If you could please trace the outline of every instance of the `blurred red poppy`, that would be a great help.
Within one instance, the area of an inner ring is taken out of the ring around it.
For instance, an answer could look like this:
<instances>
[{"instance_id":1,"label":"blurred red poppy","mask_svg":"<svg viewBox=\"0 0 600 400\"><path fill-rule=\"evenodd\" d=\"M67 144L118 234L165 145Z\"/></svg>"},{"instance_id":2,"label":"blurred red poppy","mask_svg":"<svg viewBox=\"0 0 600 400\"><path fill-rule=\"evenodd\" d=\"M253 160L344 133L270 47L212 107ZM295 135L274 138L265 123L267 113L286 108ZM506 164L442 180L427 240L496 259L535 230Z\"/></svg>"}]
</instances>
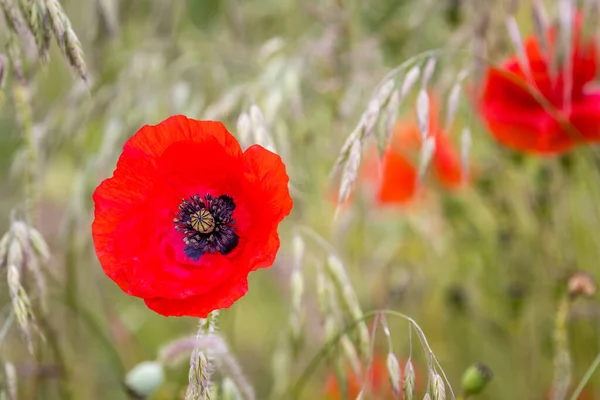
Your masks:
<instances>
[{"instance_id":1,"label":"blurred red poppy","mask_svg":"<svg viewBox=\"0 0 600 400\"><path fill-rule=\"evenodd\" d=\"M531 153L546 154L561 153L580 143L600 141L600 90L590 88L589 83L596 77L597 65L597 51L594 39L586 40L581 32L582 16L578 13L575 18L572 44L569 56L571 63L563 61L553 70L552 64L558 51L556 43L556 28L549 32L550 43L548 51L544 52L537 37L530 37L524 42L528 66L522 66L517 56L513 56L506 61L501 68L488 68L482 96L481 111L484 119L495 138L504 145L513 149ZM552 108L563 117L563 124L533 95L537 91Z\"/></svg>"},{"instance_id":2,"label":"blurred red poppy","mask_svg":"<svg viewBox=\"0 0 600 400\"><path fill-rule=\"evenodd\" d=\"M587 389L584 389L579 395L576 400L594 400L594 397L593 392ZM544 395L544 399L548 400L552 400L553 398L552 394L552 390L549 390L545 396ZM573 394L570 392L567 397L568 399Z\"/></svg>"},{"instance_id":3,"label":"blurred red poppy","mask_svg":"<svg viewBox=\"0 0 600 400\"><path fill-rule=\"evenodd\" d=\"M285 167L279 156L257 145L251 146L244 153L236 140L220 122L192 120L180 115L171 117L155 126L144 126L126 142L112 177L102 182L94 192L95 214L92 231L97 256L105 272L127 294L143 298L148 307L163 315L204 317L214 310L228 307L248 291L247 276L249 272L272 265L279 247L278 224L290 213L292 206Z\"/></svg>"},{"instance_id":4,"label":"blurred red poppy","mask_svg":"<svg viewBox=\"0 0 600 400\"><path fill-rule=\"evenodd\" d=\"M400 399L404 399L403 392L396 398L390 381L387 366L386 357L379 356L375 356L372 361L369 370L369 392L373 398L384 400ZM341 390L338 381L334 375L330 376L325 385L324 397L328 400L356 399L362 389L365 382L350 369L348 369L346 375L346 391ZM421 392L421 378L419 373L415 370L415 392ZM405 361L399 360L401 368L404 368ZM400 371L400 381L403 385L403 375ZM346 397L343 397L345 392Z\"/></svg>"},{"instance_id":5,"label":"blurred red poppy","mask_svg":"<svg viewBox=\"0 0 600 400\"><path fill-rule=\"evenodd\" d=\"M383 205L404 204L413 199L418 189L418 171L419 155L422 144L422 136L416 121L414 119L409 121L401 120L396 124L392 137L380 161L376 149L372 147L366 156L364 178L369 181L376 182L376 201ZM452 142L438 121L438 106L434 98L430 96L429 121L429 137L434 137L435 147L431 163L438 181L447 189L455 189L460 187L462 183L462 169L460 157Z\"/></svg>"}]
</instances>

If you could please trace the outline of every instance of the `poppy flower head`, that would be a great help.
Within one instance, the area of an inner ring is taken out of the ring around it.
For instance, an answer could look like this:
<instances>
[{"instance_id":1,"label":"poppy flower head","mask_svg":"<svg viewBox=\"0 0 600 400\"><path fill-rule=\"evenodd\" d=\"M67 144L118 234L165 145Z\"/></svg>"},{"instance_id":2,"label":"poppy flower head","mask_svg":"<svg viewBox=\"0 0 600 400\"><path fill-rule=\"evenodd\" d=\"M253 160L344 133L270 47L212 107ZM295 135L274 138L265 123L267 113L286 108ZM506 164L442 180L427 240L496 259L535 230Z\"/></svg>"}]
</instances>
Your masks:
<instances>
[{"instance_id":1,"label":"poppy flower head","mask_svg":"<svg viewBox=\"0 0 600 400\"><path fill-rule=\"evenodd\" d=\"M104 271L126 293L143 299L148 307L163 315L192 316L203 317L214 310L228 307L247 292L247 276L249 272L272 265L279 247L278 224L290 213L292 206L285 167L279 156L257 145L251 146L244 153L236 140L220 122L198 121L180 115L171 117L155 126L144 126L126 142L112 177L102 182L94 191L95 216L91 229L97 256Z\"/></svg>"},{"instance_id":2,"label":"poppy flower head","mask_svg":"<svg viewBox=\"0 0 600 400\"><path fill-rule=\"evenodd\" d=\"M525 46L527 65L524 66L516 55L509 58L500 68L492 67L488 69L484 84L481 103L482 115L490 131L500 143L519 151L542 154L550 154L559 153L570 149L578 143L600 141L600 91L585 91L589 83L594 79L597 69L597 50L593 40L587 40L581 32L582 24L581 13L576 13L570 53L565 57L570 63L564 61L556 67L552 67L557 51L557 32L554 28L547 32L550 42L549 50L544 51L537 37L531 36L525 40ZM536 97L535 92L543 98Z\"/></svg>"}]
</instances>

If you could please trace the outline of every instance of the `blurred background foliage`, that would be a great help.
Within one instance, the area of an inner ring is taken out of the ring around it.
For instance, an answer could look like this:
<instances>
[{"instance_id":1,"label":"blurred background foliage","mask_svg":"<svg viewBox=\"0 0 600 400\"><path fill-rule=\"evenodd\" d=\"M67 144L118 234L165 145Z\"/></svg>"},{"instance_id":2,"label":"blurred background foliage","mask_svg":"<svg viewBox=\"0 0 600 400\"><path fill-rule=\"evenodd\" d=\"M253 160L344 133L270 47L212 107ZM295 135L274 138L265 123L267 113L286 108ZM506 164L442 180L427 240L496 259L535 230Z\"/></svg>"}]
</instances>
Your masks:
<instances>
[{"instance_id":1,"label":"blurred background foliage","mask_svg":"<svg viewBox=\"0 0 600 400\"><path fill-rule=\"evenodd\" d=\"M272 358L288 347L290 302L289 283L293 231L309 228L330 242L345 263L364 310L390 308L416 318L454 387L466 367L479 360L491 368L495 377L481 399L544 399L552 383L555 314L570 272L586 270L597 279L600 256L600 159L596 148L581 148L559 157L543 158L523 156L501 148L480 125L473 100L478 81L469 79L452 135L458 145L461 126L471 126L473 178L466 189L453 193L435 189L432 181L427 194L405 209L379 209L357 190L354 203L333 220L335 207L329 174L341 146L363 112L375 87L390 69L416 54L435 48L448 50L439 56L432 89L444 97L460 71L468 65L471 34L480 7L499 7L498 3L454 0L355 1L231 0L65 0L61 2L81 42L89 72L87 84L71 71L57 44L51 45L49 63L42 65L25 42L24 72L34 126L38 202L35 225L49 242L52 258L46 272L49 295L46 322L55 336L37 344L35 356L30 355L18 329L13 326L0 343L0 358L16 364L20 398L64 398L64 384L76 399L124 399L123 374L140 361L154 359L159 349L171 340L195 332L196 321L190 318L164 318L149 311L139 299L126 297L103 273L94 254L89 227L93 217L92 190L113 171L122 143L143 124L154 124L178 112L197 119L219 119L235 134L237 117L255 103L261 108L277 149L288 166L295 203L294 212L281 226L282 247L274 268L251 274L249 293L221 316L221 331L255 388L259 399L269 397L280 372ZM11 212L25 213L25 171L30 167L13 95L17 80L5 58L0 120L0 229L9 230ZM291 356L289 381L295 380L324 341L313 278L329 252L309 235L303 272L306 288L303 350ZM596 300L577 300L572 305L569 322L574 382L578 382L600 349L600 311ZM180 398L187 384L187 365L168 370L167 381L153 397L157 399ZM501 22L491 18L487 58L498 63L511 48ZM410 344L405 321L388 320L398 356L408 357ZM302 398L319 398L332 366L324 362L313 375ZM10 298L0 283L0 322L8 321ZM424 377L427 370L424 356L413 339L413 360ZM526 5L517 14L523 33L532 31ZM588 386L600 399L600 380L597 373ZM52 344L60 348L66 370L61 370ZM413 99L404 102L402 115L411 115Z\"/></svg>"}]
</instances>

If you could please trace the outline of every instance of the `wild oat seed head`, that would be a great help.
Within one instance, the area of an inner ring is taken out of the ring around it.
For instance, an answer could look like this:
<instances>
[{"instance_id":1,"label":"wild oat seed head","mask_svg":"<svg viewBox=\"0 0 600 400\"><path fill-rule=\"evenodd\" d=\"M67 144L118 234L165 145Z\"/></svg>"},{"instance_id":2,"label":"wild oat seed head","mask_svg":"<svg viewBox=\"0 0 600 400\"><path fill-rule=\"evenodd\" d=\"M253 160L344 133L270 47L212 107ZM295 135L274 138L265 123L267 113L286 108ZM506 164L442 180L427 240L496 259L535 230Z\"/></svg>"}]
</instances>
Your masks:
<instances>
[{"instance_id":1,"label":"wild oat seed head","mask_svg":"<svg viewBox=\"0 0 600 400\"><path fill-rule=\"evenodd\" d=\"M436 63L436 59L432 57L427 62L424 69L422 79L422 88L425 89L427 88L433 75L435 71Z\"/></svg>"},{"instance_id":2,"label":"wild oat seed head","mask_svg":"<svg viewBox=\"0 0 600 400\"><path fill-rule=\"evenodd\" d=\"M429 97L426 90L423 89L419 91L417 99L416 109L418 124L421 136L424 143L429 135L429 115L430 111L429 106Z\"/></svg>"},{"instance_id":3,"label":"wild oat seed head","mask_svg":"<svg viewBox=\"0 0 600 400\"><path fill-rule=\"evenodd\" d=\"M400 105L400 94L398 90L394 90L391 95L385 111L385 131L384 140L381 147L384 148L388 143L395 126L398 117Z\"/></svg>"},{"instance_id":4,"label":"wild oat seed head","mask_svg":"<svg viewBox=\"0 0 600 400\"><path fill-rule=\"evenodd\" d=\"M29 351L33 354L32 330L36 328L30 300L21 283L19 270L17 266L12 264L8 264L7 271L7 281L13 310L18 323L25 337Z\"/></svg>"},{"instance_id":5,"label":"wild oat seed head","mask_svg":"<svg viewBox=\"0 0 600 400\"><path fill-rule=\"evenodd\" d=\"M382 104L378 98L373 98L369 103L365 112L363 116L364 120L364 128L365 136L368 136L372 134L374 128L377 121Z\"/></svg>"},{"instance_id":6,"label":"wild oat seed head","mask_svg":"<svg viewBox=\"0 0 600 400\"><path fill-rule=\"evenodd\" d=\"M410 357L406 363L404 369L404 378L403 387L405 400L413 400L414 395L415 381L415 371L412 363Z\"/></svg>"},{"instance_id":7,"label":"wild oat seed head","mask_svg":"<svg viewBox=\"0 0 600 400\"><path fill-rule=\"evenodd\" d=\"M36 228L29 227L28 232L29 240L32 245L34 250L41 258L43 262L48 262L50 258L50 251L49 247L40 232Z\"/></svg>"},{"instance_id":8,"label":"wild oat seed head","mask_svg":"<svg viewBox=\"0 0 600 400\"><path fill-rule=\"evenodd\" d=\"M8 253L7 260L7 264L16 266L20 268L23 266L24 258L24 249L22 243L18 240L13 239L10 243L8 247L9 248Z\"/></svg>"},{"instance_id":9,"label":"wild oat seed head","mask_svg":"<svg viewBox=\"0 0 600 400\"><path fill-rule=\"evenodd\" d=\"M395 87L395 83L393 79L389 79L382 85L378 91L376 98L382 106L387 104L391 94Z\"/></svg>"},{"instance_id":10,"label":"wild oat seed head","mask_svg":"<svg viewBox=\"0 0 600 400\"><path fill-rule=\"evenodd\" d=\"M422 180L429 165L433 156L435 149L435 137L428 137L424 142L423 146L421 147L419 167L419 173L418 171L419 181Z\"/></svg>"},{"instance_id":11,"label":"wild oat seed head","mask_svg":"<svg viewBox=\"0 0 600 400\"><path fill-rule=\"evenodd\" d=\"M390 351L387 356L387 370L389 379L395 395L397 398L400 394L401 390L401 372L400 368L399 363L395 355Z\"/></svg>"},{"instance_id":12,"label":"wild oat seed head","mask_svg":"<svg viewBox=\"0 0 600 400\"><path fill-rule=\"evenodd\" d=\"M444 381L442 377L438 374L434 372L433 375L433 400L446 400L446 390Z\"/></svg>"},{"instance_id":13,"label":"wild oat seed head","mask_svg":"<svg viewBox=\"0 0 600 400\"><path fill-rule=\"evenodd\" d=\"M449 130L456 114L460 102L460 98L462 86L460 82L456 82L453 86L448 96L447 105L446 119L445 124L446 129Z\"/></svg>"},{"instance_id":14,"label":"wild oat seed head","mask_svg":"<svg viewBox=\"0 0 600 400\"><path fill-rule=\"evenodd\" d=\"M352 190L353 185L356 180L361 159L361 155L362 149L361 142L357 140L353 144L347 161L342 173L341 182L338 197L338 204L343 204L349 196Z\"/></svg>"},{"instance_id":15,"label":"wild oat seed head","mask_svg":"<svg viewBox=\"0 0 600 400\"><path fill-rule=\"evenodd\" d=\"M412 88L418 79L420 72L420 68L417 66L412 67L406 74L402 83L400 93L401 100L405 98Z\"/></svg>"}]
</instances>

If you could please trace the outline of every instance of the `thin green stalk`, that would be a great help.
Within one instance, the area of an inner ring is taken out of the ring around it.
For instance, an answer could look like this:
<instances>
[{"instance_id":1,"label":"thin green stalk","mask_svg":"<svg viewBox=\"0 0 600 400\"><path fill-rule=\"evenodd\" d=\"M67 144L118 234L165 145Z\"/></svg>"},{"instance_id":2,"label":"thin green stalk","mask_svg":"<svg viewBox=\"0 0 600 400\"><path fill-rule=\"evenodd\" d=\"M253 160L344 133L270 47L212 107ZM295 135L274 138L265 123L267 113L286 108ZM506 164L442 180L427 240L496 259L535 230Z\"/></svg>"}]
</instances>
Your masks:
<instances>
[{"instance_id":1,"label":"thin green stalk","mask_svg":"<svg viewBox=\"0 0 600 400\"><path fill-rule=\"evenodd\" d=\"M584 375L582 379L577 387L574 391L569 400L577 400L583 389L599 366L600 366L600 352L594 360Z\"/></svg>"}]
</instances>

